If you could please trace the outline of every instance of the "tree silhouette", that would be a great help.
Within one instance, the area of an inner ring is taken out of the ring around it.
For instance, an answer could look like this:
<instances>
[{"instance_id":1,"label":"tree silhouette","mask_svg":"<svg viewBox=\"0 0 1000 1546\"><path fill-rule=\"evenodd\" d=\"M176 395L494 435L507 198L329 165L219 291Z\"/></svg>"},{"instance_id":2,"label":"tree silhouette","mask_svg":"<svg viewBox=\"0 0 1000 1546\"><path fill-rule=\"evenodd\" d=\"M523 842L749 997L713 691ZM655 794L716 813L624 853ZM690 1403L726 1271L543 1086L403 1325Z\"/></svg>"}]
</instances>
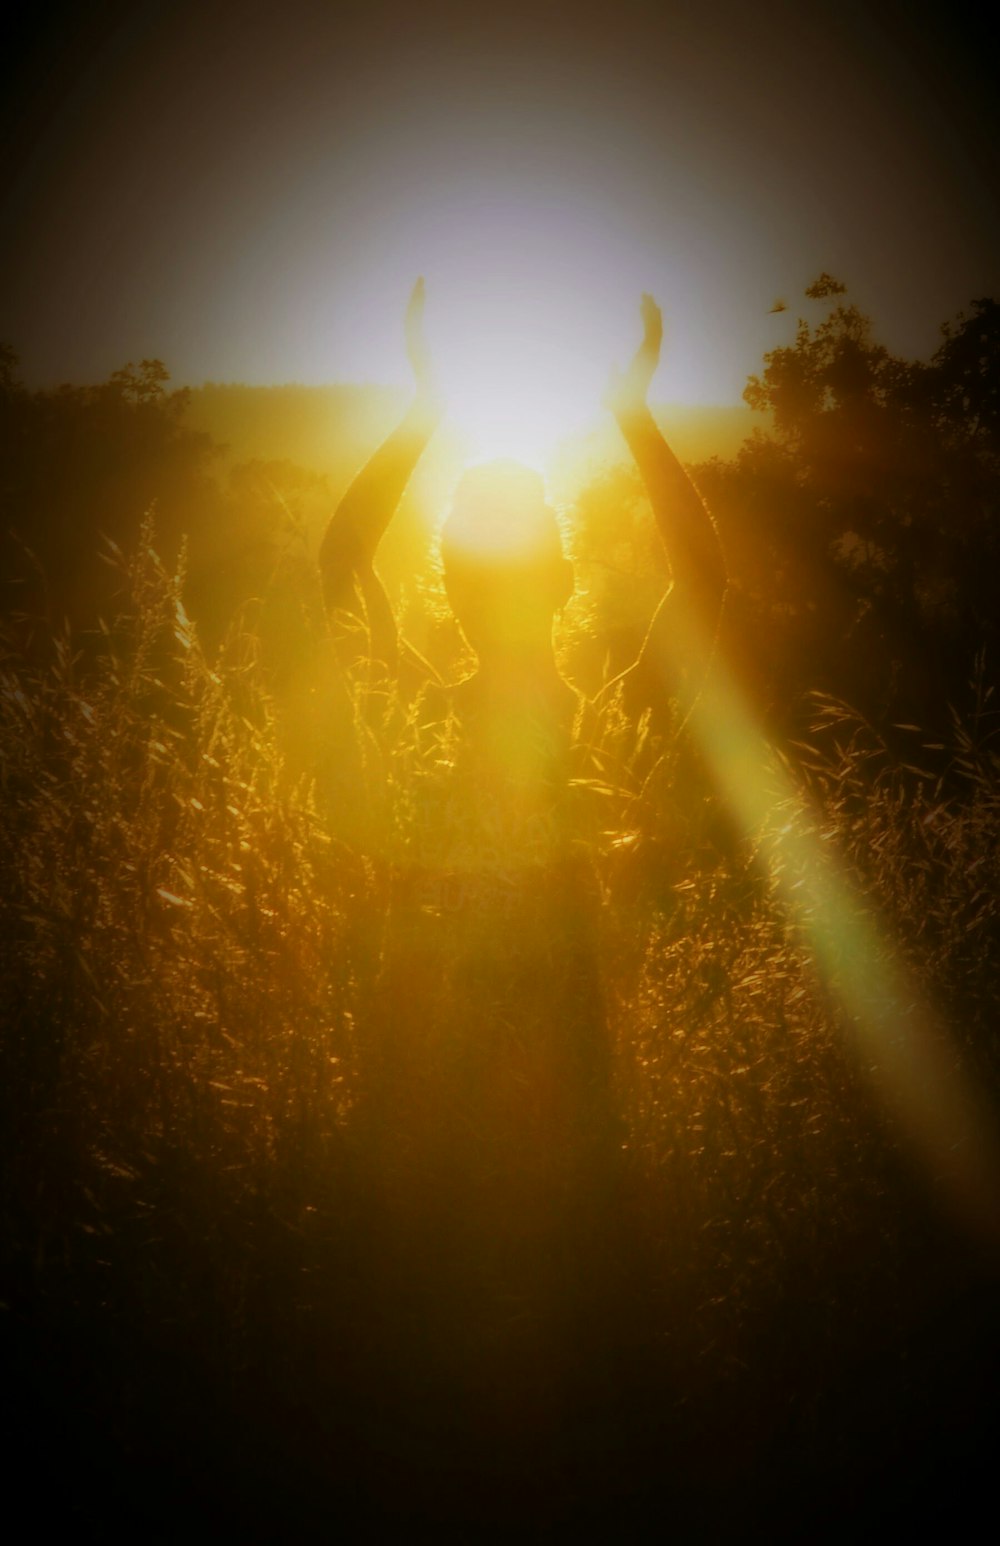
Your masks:
<instances>
[{"instance_id":1,"label":"tree silhouette","mask_svg":"<svg viewBox=\"0 0 1000 1546\"><path fill-rule=\"evenodd\" d=\"M841 692L875 715L934 714L961 691L977 651L996 642L989 580L997 560L1000 481L1000 306L984 299L943 329L943 342L929 363L893 356L875 337L870 319L844 297L846 287L825 273L805 292L808 299L837 302L824 320L815 326L800 318L793 343L768 352L761 373L750 377L744 396L751 407L770 416L770 430L757 432L732 462L702 469L707 496L721 505L735 578L734 625L767 624L764 649L757 645L756 680L763 690L786 701L802 688L821 686Z\"/></svg>"},{"instance_id":2,"label":"tree silhouette","mask_svg":"<svg viewBox=\"0 0 1000 1546\"><path fill-rule=\"evenodd\" d=\"M0 446L4 469L0 490L0 524L16 538L5 546L0 571L10 605L21 592L9 590L24 574L23 546L30 548L44 577L48 612L80 622L90 619L109 591L96 557L103 537L129 544L145 512L156 504L160 541L175 551L182 535L210 499L209 471L215 448L210 437L184 425L188 393L168 390L169 375L161 361L147 359L116 371L104 384L30 392L15 378L16 358L6 350L0 382Z\"/></svg>"}]
</instances>

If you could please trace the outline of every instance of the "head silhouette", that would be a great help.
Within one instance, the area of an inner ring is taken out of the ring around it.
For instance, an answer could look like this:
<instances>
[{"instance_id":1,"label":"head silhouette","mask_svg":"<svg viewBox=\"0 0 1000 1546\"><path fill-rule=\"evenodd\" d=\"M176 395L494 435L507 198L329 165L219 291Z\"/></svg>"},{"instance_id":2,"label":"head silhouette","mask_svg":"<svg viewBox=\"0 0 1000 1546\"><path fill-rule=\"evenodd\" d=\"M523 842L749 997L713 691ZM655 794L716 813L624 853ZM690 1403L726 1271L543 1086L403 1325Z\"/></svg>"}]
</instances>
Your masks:
<instances>
[{"instance_id":1,"label":"head silhouette","mask_svg":"<svg viewBox=\"0 0 1000 1546\"><path fill-rule=\"evenodd\" d=\"M514 461L504 460L478 466L465 474L456 489L453 504L440 538L446 590L453 610L471 646L481 655L520 654L550 647L553 620L573 591L573 571L563 552L558 520L546 501L544 482L537 473Z\"/></svg>"}]
</instances>

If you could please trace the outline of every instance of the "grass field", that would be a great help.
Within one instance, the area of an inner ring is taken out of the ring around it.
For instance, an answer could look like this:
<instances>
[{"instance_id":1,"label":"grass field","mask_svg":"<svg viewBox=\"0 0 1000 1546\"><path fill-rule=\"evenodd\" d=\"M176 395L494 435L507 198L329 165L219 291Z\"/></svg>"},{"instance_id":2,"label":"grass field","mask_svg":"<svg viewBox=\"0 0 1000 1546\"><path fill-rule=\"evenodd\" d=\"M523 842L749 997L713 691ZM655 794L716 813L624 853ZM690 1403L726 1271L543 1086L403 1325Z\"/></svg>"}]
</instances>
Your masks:
<instances>
[{"instance_id":1,"label":"grass field","mask_svg":"<svg viewBox=\"0 0 1000 1546\"><path fill-rule=\"evenodd\" d=\"M470 1536L549 1538L588 1525L621 1538L839 1537L857 1521L956 1520L986 1488L996 1356L996 1240L957 1215L940 1151L920 1145L871 1068L879 1059L858 1031L851 967L817 945L809 856L823 850L870 941L862 964L911 990L898 1030L916 1005L939 1029L938 1064L996 1112L1000 771L990 702L955 715L949 745L903 730L892 753L848 708L817 701L810 743L775 759L777 792L754 831L734 820L704 774L638 794L634 768L609 744L586 855L594 886L593 943L610 1064L589 1129L515 1125L485 1140L486 1106L414 1008L427 984L397 981L385 1031L395 875L410 838L403 775L390 773L391 838L376 852L336 836L246 627L207 660L173 581L147 549L127 562L127 605L99 637L11 636L2 683L3 1291L10 1459L48 1477L31 1511L91 1539L385 1537L428 1527ZM449 967L445 932L431 1002L470 1046L491 1015ZM495 1087L520 1075L497 1052ZM519 979L526 1024L536 991Z\"/></svg>"}]
</instances>

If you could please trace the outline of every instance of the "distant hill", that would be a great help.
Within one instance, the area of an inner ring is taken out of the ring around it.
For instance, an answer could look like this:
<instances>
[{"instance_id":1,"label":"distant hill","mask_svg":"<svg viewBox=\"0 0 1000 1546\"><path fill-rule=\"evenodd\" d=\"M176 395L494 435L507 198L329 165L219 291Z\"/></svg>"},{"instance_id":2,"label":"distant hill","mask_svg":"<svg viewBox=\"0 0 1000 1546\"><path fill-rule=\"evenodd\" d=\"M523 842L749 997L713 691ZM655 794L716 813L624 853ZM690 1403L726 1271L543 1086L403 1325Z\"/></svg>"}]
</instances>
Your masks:
<instances>
[{"instance_id":1,"label":"distant hill","mask_svg":"<svg viewBox=\"0 0 1000 1546\"><path fill-rule=\"evenodd\" d=\"M226 459L231 465L251 460L289 461L327 475L333 487L341 486L394 424L407 402L407 393L399 389L357 385L305 386L299 385L255 386L210 383L192 390L187 422L193 428L206 431L225 448ZM742 405L658 404L655 413L677 454L687 462L702 461L714 455L731 457L761 418ZM579 441L588 458L615 459L624 451L616 429L609 418Z\"/></svg>"},{"instance_id":2,"label":"distant hill","mask_svg":"<svg viewBox=\"0 0 1000 1546\"><path fill-rule=\"evenodd\" d=\"M208 432L223 448L226 460L233 465L253 460L288 461L329 476L335 484L352 475L365 451L387 433L406 402L405 391L374 386L338 385L320 387L297 385L257 386L209 383L192 389L186 419L190 427Z\"/></svg>"},{"instance_id":3,"label":"distant hill","mask_svg":"<svg viewBox=\"0 0 1000 1546\"><path fill-rule=\"evenodd\" d=\"M761 414L752 412L745 404L713 405L666 404L655 408L655 415L678 456L686 462L704 461L714 456L725 458L733 456L755 427L763 427L765 420Z\"/></svg>"}]
</instances>

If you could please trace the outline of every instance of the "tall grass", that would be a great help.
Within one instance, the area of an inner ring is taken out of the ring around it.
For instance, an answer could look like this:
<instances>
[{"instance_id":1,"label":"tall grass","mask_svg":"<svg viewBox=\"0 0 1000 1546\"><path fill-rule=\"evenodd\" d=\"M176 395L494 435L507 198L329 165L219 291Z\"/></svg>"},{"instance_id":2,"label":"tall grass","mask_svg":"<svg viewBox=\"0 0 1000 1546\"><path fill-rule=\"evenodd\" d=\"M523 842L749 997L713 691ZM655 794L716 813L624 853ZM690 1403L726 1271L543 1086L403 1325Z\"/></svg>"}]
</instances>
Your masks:
<instances>
[{"instance_id":1,"label":"tall grass","mask_svg":"<svg viewBox=\"0 0 1000 1546\"><path fill-rule=\"evenodd\" d=\"M363 1505L368 1517L459 1520L507 1511L553 1524L594 1508L688 1509L691 1519L776 1506L790 1474L804 1485L895 1443L936 1400L941 1320L953 1371L962 1352L960 1319L980 1269L966 1260L867 1083L837 1001L775 885L767 833L735 833L690 753L675 749L650 778L639 731L608 714L592 751L588 859L600 897L595 929L611 1061L609 1141L582 1197L560 1192L542 1222L571 1214L562 1269L545 1268L548 1313L501 1292L481 1300L475 1345L454 1330L472 1293L423 1199L406 1228L386 1200L413 1204L415 1180L377 1122L406 1123L407 1085L385 1106L385 981L393 946L393 854L405 851L415 739L368 803L393 802L395 838L378 854L334 836L321 768L297 751L250 630L236 626L211 660L147 535L122 570L122 614L94 637L24 642L24 621L12 630L2 672L2 924L5 1297L29 1435L62 1413L72 1507L89 1521L146 1507L119 1479L126 1458L161 1496L170 1476L216 1520L312 1519ZM842 706L821 703L813 744L795 754L799 820L835 855L951 1025L956 1055L994 1095L999 780L989 703L955 724L953 745L928 747L911 727L892 751ZM438 1220L485 1197L444 1168ZM453 1120L441 1085L423 1083L431 1123ZM555 1249L543 1230L521 1290ZM476 1005L450 1006L475 1037ZM481 1222L498 1255L497 1213Z\"/></svg>"}]
</instances>

